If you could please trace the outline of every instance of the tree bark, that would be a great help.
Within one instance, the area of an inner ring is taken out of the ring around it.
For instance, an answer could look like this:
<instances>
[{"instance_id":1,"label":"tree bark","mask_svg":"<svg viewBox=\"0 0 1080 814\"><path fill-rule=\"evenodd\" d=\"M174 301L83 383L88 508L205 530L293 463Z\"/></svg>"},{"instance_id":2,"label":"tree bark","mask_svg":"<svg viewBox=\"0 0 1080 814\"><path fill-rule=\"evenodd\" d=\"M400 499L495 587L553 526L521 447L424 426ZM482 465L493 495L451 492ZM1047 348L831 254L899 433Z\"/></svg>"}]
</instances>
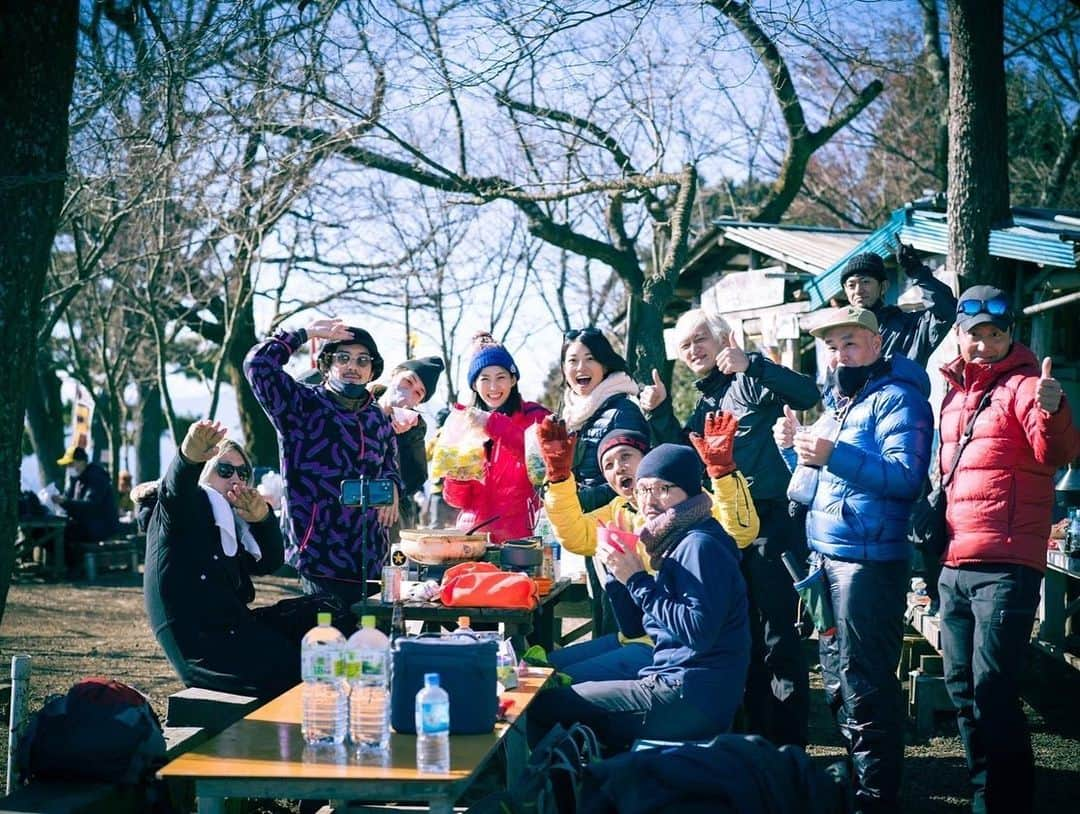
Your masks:
<instances>
[{"instance_id":1,"label":"tree bark","mask_svg":"<svg viewBox=\"0 0 1080 814\"><path fill-rule=\"evenodd\" d=\"M1007 102L1003 53L1004 45L1003 1L999 0L949 0L951 42L949 65L950 70L949 173L948 194L949 262L965 284L988 283L1010 289L1005 264L990 257L988 241L992 226L1005 221L1009 215L1009 192L1007 134Z\"/></svg>"},{"instance_id":2,"label":"tree bark","mask_svg":"<svg viewBox=\"0 0 1080 814\"><path fill-rule=\"evenodd\" d=\"M161 473L161 458L160 451L161 437L165 429L165 424L161 404L161 396L159 388L153 384L141 384L139 388L139 398L140 408L138 412L135 427L136 465L136 476L140 482L159 478Z\"/></svg>"},{"instance_id":3,"label":"tree bark","mask_svg":"<svg viewBox=\"0 0 1080 814\"><path fill-rule=\"evenodd\" d=\"M227 357L227 373L234 388L246 449L258 466L268 466L278 469L278 453L277 434L256 398L243 374L243 359L256 342L252 301L248 299L247 303L238 310L232 336L225 350Z\"/></svg>"},{"instance_id":4,"label":"tree bark","mask_svg":"<svg viewBox=\"0 0 1080 814\"><path fill-rule=\"evenodd\" d=\"M37 357L31 382L27 389L25 413L31 440L38 463L39 477L42 485L52 482L63 485L64 470L54 462L63 455L64 415L60 392L60 381L47 353L39 352Z\"/></svg>"},{"instance_id":5,"label":"tree bark","mask_svg":"<svg viewBox=\"0 0 1080 814\"><path fill-rule=\"evenodd\" d=\"M0 367L0 617L2 621L12 571L17 524L18 477L27 389L32 379L25 373L35 365L42 293L65 183L65 165L68 142L68 115L74 79L78 2L5 3L0 13L0 75L7 77L0 98L0 155L4 156L5 178L0 187L0 275L0 337L7 354L6 364Z\"/></svg>"}]
</instances>

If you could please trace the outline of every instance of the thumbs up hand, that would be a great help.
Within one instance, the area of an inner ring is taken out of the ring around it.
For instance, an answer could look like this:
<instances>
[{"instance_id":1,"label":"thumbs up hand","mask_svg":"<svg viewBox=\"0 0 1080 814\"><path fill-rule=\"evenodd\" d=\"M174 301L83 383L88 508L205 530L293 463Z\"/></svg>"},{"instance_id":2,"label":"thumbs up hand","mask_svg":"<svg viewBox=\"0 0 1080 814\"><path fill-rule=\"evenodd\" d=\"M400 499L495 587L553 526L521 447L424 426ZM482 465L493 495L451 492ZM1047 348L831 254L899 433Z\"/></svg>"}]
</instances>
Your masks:
<instances>
[{"instance_id":1,"label":"thumbs up hand","mask_svg":"<svg viewBox=\"0 0 1080 814\"><path fill-rule=\"evenodd\" d=\"M646 412L651 412L661 405L667 397L666 387L656 369L652 369L652 376L653 384L644 386L641 391L638 399L641 409Z\"/></svg>"},{"instance_id":2,"label":"thumbs up hand","mask_svg":"<svg viewBox=\"0 0 1080 814\"><path fill-rule=\"evenodd\" d=\"M778 446L785 449L793 447L795 434L801 425L798 421L794 412L790 406L784 405L784 417L778 418L775 423L773 432L775 440Z\"/></svg>"},{"instance_id":3,"label":"thumbs up hand","mask_svg":"<svg viewBox=\"0 0 1080 814\"><path fill-rule=\"evenodd\" d=\"M717 367L721 373L732 375L739 372L745 372L749 366L749 359L746 353L739 347L733 333L729 333L727 344L716 357Z\"/></svg>"},{"instance_id":4,"label":"thumbs up hand","mask_svg":"<svg viewBox=\"0 0 1080 814\"><path fill-rule=\"evenodd\" d=\"M1042 368L1036 391L1036 397L1039 407L1051 414L1056 413L1059 408L1063 394L1062 386L1052 375L1052 361L1050 357L1045 357L1042 362Z\"/></svg>"}]
</instances>

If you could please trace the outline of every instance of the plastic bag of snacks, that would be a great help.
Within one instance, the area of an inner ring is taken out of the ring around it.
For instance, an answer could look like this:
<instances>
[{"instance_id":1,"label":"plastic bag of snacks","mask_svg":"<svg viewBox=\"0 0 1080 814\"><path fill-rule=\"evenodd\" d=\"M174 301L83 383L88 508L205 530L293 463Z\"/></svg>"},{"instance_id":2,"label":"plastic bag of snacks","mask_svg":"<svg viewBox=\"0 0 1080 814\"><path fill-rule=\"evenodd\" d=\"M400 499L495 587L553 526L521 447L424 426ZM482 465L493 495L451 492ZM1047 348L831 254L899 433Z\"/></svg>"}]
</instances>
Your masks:
<instances>
[{"instance_id":1,"label":"plastic bag of snacks","mask_svg":"<svg viewBox=\"0 0 1080 814\"><path fill-rule=\"evenodd\" d=\"M524 444L525 462L528 478L535 487L541 487L546 481L546 466L540 450L539 431L540 424L536 423L529 426L524 433Z\"/></svg>"},{"instance_id":2,"label":"plastic bag of snacks","mask_svg":"<svg viewBox=\"0 0 1080 814\"><path fill-rule=\"evenodd\" d=\"M431 478L436 479L447 477L458 480L482 480L484 475L486 435L482 427L470 418L469 410L454 408L441 429L433 448L429 470Z\"/></svg>"}]
</instances>

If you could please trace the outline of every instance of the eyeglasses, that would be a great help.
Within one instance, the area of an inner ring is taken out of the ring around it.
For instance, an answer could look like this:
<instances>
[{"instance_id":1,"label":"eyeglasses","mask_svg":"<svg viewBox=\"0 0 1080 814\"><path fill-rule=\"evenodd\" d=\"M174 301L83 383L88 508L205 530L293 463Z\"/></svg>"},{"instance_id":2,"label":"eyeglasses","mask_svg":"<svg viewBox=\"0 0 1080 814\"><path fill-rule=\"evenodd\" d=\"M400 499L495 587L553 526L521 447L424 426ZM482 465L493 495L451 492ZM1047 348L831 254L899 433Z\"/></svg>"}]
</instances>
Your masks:
<instances>
[{"instance_id":1,"label":"eyeglasses","mask_svg":"<svg viewBox=\"0 0 1080 814\"><path fill-rule=\"evenodd\" d=\"M671 489L676 487L670 484L660 484L653 486L635 486L634 493L640 502L655 497L659 500L663 501L668 497Z\"/></svg>"},{"instance_id":2,"label":"eyeglasses","mask_svg":"<svg viewBox=\"0 0 1080 814\"><path fill-rule=\"evenodd\" d=\"M970 299L963 300L958 303L956 314L960 315L973 316L983 313L997 317L1010 315L1009 302L997 296L988 300Z\"/></svg>"},{"instance_id":3,"label":"eyeglasses","mask_svg":"<svg viewBox=\"0 0 1080 814\"><path fill-rule=\"evenodd\" d=\"M598 329L594 327L590 327L582 329L573 329L569 330L564 333L564 339L568 341L573 341L583 336L599 336L603 333Z\"/></svg>"},{"instance_id":4,"label":"eyeglasses","mask_svg":"<svg viewBox=\"0 0 1080 814\"><path fill-rule=\"evenodd\" d=\"M366 367L371 365L373 358L370 354L360 353L354 356L347 352L335 352L330 355L333 362L343 367L349 365L350 362L354 362L357 367Z\"/></svg>"},{"instance_id":5,"label":"eyeglasses","mask_svg":"<svg viewBox=\"0 0 1080 814\"><path fill-rule=\"evenodd\" d=\"M216 473L223 479L228 479L232 477L234 473L247 483L251 479L252 472L251 468L245 464L235 465L225 462L218 462L215 466Z\"/></svg>"}]
</instances>

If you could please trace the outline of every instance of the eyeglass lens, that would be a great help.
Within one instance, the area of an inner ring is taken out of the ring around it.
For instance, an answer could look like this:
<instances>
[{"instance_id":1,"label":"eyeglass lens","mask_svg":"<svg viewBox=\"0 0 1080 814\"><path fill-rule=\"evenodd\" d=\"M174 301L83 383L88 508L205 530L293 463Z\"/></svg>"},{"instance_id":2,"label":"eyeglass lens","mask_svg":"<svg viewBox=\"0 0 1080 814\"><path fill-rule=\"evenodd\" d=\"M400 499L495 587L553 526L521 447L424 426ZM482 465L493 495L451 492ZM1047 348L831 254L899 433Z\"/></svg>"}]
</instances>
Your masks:
<instances>
[{"instance_id":1,"label":"eyeglass lens","mask_svg":"<svg viewBox=\"0 0 1080 814\"><path fill-rule=\"evenodd\" d=\"M226 479L231 478L235 472L242 480L247 481L251 475L251 470L245 465L235 465L225 462L220 462L216 464L216 471L219 476Z\"/></svg>"},{"instance_id":2,"label":"eyeglass lens","mask_svg":"<svg viewBox=\"0 0 1080 814\"><path fill-rule=\"evenodd\" d=\"M359 367L364 367L370 364L373 358L370 355L361 353L353 356L346 352L336 352L331 355L333 360L337 365L346 366L352 361Z\"/></svg>"}]
</instances>

